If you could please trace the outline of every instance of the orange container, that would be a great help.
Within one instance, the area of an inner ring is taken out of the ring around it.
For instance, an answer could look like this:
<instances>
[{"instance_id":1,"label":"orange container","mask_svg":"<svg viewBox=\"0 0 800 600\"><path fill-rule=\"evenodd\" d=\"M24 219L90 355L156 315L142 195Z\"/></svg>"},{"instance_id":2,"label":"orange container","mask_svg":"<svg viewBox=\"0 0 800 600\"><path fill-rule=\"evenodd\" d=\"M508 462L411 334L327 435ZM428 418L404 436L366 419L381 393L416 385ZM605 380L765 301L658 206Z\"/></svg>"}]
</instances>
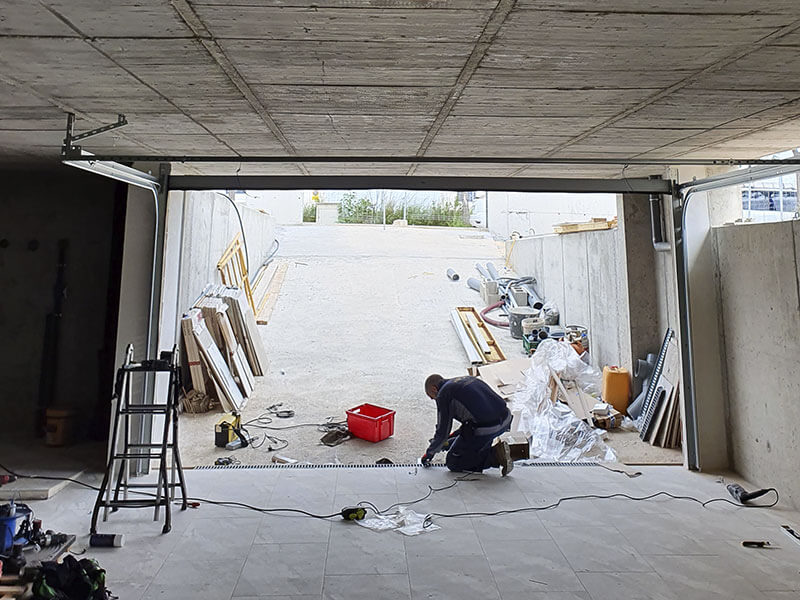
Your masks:
<instances>
[{"instance_id":1,"label":"orange container","mask_svg":"<svg viewBox=\"0 0 800 600\"><path fill-rule=\"evenodd\" d=\"M606 366L603 368L602 389L602 400L613 406L619 413L626 414L629 402L631 385L629 372L626 368L613 366Z\"/></svg>"}]
</instances>

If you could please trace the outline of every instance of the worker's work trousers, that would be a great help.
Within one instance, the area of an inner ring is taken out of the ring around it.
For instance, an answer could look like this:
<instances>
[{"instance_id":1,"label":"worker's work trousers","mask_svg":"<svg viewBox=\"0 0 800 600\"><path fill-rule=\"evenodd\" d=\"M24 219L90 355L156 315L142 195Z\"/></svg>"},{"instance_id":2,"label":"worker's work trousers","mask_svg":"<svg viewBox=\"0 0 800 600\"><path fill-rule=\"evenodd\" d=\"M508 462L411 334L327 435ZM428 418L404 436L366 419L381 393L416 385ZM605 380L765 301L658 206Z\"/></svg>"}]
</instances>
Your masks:
<instances>
[{"instance_id":1,"label":"worker's work trousers","mask_svg":"<svg viewBox=\"0 0 800 600\"><path fill-rule=\"evenodd\" d=\"M459 472L480 472L486 469L500 466L495 457L492 447L493 440L503 432L509 430L511 420L510 415L500 426L489 428L479 428L480 433L488 430L492 432L487 435L475 435L475 429L467 425L462 426L459 433L451 443L446 456L446 465L449 470Z\"/></svg>"}]
</instances>

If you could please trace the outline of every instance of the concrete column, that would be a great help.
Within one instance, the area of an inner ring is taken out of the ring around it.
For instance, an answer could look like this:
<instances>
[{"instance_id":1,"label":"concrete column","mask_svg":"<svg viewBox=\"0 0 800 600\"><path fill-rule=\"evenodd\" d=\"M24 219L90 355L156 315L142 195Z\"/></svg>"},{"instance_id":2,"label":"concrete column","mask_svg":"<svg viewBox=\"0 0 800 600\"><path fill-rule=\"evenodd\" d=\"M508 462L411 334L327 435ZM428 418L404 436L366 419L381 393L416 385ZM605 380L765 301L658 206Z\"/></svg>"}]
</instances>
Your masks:
<instances>
[{"instance_id":1,"label":"concrete column","mask_svg":"<svg viewBox=\"0 0 800 600\"><path fill-rule=\"evenodd\" d=\"M658 318L659 306L657 298L655 250L653 249L649 209L649 196L645 194L623 194L617 196L617 209L619 229L617 254L621 265L618 292L621 330L620 351L623 365L631 370L635 360L651 352L657 352L663 337Z\"/></svg>"}]
</instances>

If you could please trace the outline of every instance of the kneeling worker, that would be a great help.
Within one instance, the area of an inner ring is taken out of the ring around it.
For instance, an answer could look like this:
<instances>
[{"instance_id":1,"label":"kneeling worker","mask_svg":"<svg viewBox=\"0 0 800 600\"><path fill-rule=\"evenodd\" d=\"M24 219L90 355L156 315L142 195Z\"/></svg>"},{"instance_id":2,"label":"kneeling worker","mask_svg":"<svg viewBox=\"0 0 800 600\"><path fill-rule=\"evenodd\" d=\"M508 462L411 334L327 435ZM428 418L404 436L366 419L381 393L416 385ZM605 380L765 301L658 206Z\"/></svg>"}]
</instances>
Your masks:
<instances>
[{"instance_id":1,"label":"kneeling worker","mask_svg":"<svg viewBox=\"0 0 800 600\"><path fill-rule=\"evenodd\" d=\"M446 464L451 471L481 472L486 468L501 467L503 477L513 469L509 445L505 442L501 442L492 447L493 440L504 432L509 430L513 418L504 400L480 379L468 376L446 379L436 373L426 378L425 391L428 396L436 401L438 413L436 432L422 460L423 465L428 466L437 452L448 442ZM453 418L461 422L461 427L451 434Z\"/></svg>"}]
</instances>

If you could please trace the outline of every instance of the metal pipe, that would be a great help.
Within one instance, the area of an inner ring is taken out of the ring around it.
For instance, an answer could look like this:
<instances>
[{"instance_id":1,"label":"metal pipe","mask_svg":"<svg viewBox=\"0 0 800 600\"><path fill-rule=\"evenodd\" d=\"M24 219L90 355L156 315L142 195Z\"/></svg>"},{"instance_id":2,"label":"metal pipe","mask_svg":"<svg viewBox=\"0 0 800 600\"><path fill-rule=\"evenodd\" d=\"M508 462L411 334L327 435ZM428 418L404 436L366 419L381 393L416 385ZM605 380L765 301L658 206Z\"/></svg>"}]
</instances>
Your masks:
<instances>
[{"instance_id":1,"label":"metal pipe","mask_svg":"<svg viewBox=\"0 0 800 600\"><path fill-rule=\"evenodd\" d=\"M458 281L459 277L458 273L456 273L454 269L450 268L448 268L446 273L448 278L452 280L453 281Z\"/></svg>"},{"instance_id":2,"label":"metal pipe","mask_svg":"<svg viewBox=\"0 0 800 600\"><path fill-rule=\"evenodd\" d=\"M650 194L649 198L651 227L653 248L658 252L669 251L671 247L669 243L664 240L662 205L662 197L657 194Z\"/></svg>"}]
</instances>

